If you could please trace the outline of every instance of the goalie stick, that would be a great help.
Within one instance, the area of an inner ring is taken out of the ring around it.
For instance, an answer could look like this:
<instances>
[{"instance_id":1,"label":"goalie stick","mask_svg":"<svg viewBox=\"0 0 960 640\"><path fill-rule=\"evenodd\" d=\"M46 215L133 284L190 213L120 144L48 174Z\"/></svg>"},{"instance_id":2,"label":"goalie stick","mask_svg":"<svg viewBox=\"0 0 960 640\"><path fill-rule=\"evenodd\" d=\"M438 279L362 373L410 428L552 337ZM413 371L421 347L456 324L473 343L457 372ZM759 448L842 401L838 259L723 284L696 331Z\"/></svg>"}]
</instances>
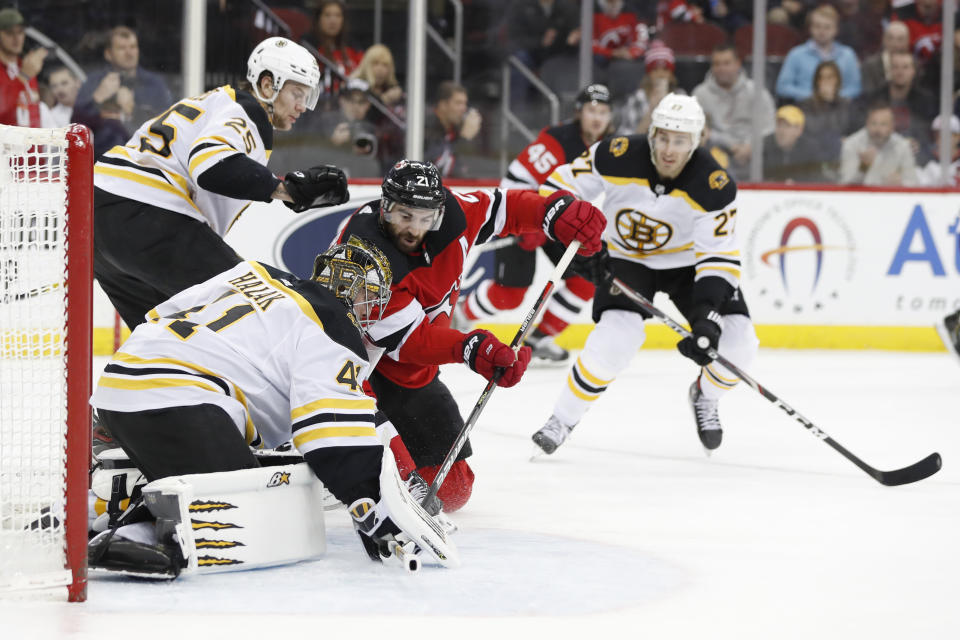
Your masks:
<instances>
[{"instance_id":1,"label":"goalie stick","mask_svg":"<svg viewBox=\"0 0 960 640\"><path fill-rule=\"evenodd\" d=\"M760 384L714 349L705 344L706 338L701 336L697 344L701 349L705 349L708 356L733 373L761 395L800 423L814 436L830 446L878 482L886 486L896 486L920 481L936 473L942 466L941 456L936 452L909 466L889 471L881 471L869 465L833 439L826 433L772 392ZM613 278L611 285L611 294L621 293L645 310L662 321L674 331L685 338L693 336L690 332L642 295L631 288L619 278Z\"/></svg>"},{"instance_id":2,"label":"goalie stick","mask_svg":"<svg viewBox=\"0 0 960 640\"><path fill-rule=\"evenodd\" d=\"M503 373L503 369L499 369L488 382L441 466L421 504L426 511L435 516L440 510L437 494L456 458L469 436L472 429ZM514 352L518 351L523 341L531 329L540 312L546 304L580 246L580 241L574 240L569 245L553 271L538 298L525 317L510 345Z\"/></svg>"}]
</instances>

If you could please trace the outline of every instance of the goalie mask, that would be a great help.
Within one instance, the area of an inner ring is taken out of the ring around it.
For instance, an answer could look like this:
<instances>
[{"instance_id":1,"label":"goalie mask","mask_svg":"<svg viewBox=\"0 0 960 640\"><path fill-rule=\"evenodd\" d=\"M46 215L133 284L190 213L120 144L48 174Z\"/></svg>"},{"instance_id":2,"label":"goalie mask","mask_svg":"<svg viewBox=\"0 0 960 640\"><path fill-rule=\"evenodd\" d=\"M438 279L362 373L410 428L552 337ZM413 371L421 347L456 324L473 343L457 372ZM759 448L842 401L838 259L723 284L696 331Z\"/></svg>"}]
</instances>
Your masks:
<instances>
[{"instance_id":1,"label":"goalie mask","mask_svg":"<svg viewBox=\"0 0 960 640\"><path fill-rule=\"evenodd\" d=\"M446 197L439 172L432 163L408 160L401 160L390 169L382 182L381 219L389 224L399 222L396 215L398 211L415 214L420 214L420 218L425 221L424 226L429 225L426 230L439 230L442 221Z\"/></svg>"},{"instance_id":2,"label":"goalie mask","mask_svg":"<svg viewBox=\"0 0 960 640\"><path fill-rule=\"evenodd\" d=\"M314 110L320 94L320 71L316 58L305 48L286 38L280 37L271 37L264 40L255 47L248 60L246 77L252 86L254 94L261 101L267 104L272 104L287 80L297 82L310 88L305 104L309 110ZM263 96L260 91L259 81L264 72L269 72L273 79L273 96L269 99Z\"/></svg>"},{"instance_id":3,"label":"goalie mask","mask_svg":"<svg viewBox=\"0 0 960 640\"><path fill-rule=\"evenodd\" d=\"M360 327L364 332L381 318L391 295L392 271L387 258L377 247L355 236L351 236L348 241L334 246L316 258L311 278L326 286L353 312Z\"/></svg>"},{"instance_id":4,"label":"goalie mask","mask_svg":"<svg viewBox=\"0 0 960 640\"><path fill-rule=\"evenodd\" d=\"M655 134L658 129L669 131L691 133L691 149L685 160L689 160L699 145L701 136L705 125L705 115L699 103L695 97L670 93L662 99L652 114L648 135L651 151L651 157L656 164L654 141Z\"/></svg>"}]
</instances>

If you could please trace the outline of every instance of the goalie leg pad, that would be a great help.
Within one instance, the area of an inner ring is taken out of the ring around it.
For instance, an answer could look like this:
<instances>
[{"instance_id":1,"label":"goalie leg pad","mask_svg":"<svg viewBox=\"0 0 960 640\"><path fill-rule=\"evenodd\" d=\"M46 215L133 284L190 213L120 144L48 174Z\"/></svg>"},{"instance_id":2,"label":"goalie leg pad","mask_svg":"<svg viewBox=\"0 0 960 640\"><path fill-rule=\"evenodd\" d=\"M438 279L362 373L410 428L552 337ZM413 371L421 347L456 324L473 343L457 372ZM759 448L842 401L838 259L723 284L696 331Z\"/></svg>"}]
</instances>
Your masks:
<instances>
[{"instance_id":1,"label":"goalie leg pad","mask_svg":"<svg viewBox=\"0 0 960 640\"><path fill-rule=\"evenodd\" d=\"M326 545L323 509L323 486L306 463L294 465L169 477L149 483L142 492L149 509L157 519L159 538L172 537L179 545L186 560L185 572L209 573L272 566L317 558L325 553Z\"/></svg>"}]
</instances>

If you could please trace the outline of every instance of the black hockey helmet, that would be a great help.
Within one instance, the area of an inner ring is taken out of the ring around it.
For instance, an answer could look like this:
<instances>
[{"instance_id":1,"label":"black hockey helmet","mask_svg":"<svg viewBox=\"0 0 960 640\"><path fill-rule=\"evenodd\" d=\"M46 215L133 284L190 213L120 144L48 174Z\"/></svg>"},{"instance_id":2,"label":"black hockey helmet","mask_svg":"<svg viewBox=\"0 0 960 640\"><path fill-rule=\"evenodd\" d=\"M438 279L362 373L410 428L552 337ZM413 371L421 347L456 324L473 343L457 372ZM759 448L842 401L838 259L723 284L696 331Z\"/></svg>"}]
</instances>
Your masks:
<instances>
[{"instance_id":1,"label":"black hockey helmet","mask_svg":"<svg viewBox=\"0 0 960 640\"><path fill-rule=\"evenodd\" d=\"M610 91L606 85L600 84L590 84L579 92L575 100L575 107L578 112L584 105L591 103L605 104L610 105L611 101Z\"/></svg>"},{"instance_id":2,"label":"black hockey helmet","mask_svg":"<svg viewBox=\"0 0 960 640\"><path fill-rule=\"evenodd\" d=\"M335 245L316 257L311 278L326 286L352 311L360 304L365 310L364 317L355 319L360 327L364 330L381 318L391 295L392 270L386 255L375 245L356 236L351 236L347 242ZM361 298L360 293L365 291L365 295Z\"/></svg>"},{"instance_id":3,"label":"black hockey helmet","mask_svg":"<svg viewBox=\"0 0 960 640\"><path fill-rule=\"evenodd\" d=\"M431 209L436 211L436 217L431 229L435 230L440 227L446 198L439 172L432 163L412 160L400 160L388 171L382 183L381 217L390 223L390 215L397 204L420 209Z\"/></svg>"}]
</instances>

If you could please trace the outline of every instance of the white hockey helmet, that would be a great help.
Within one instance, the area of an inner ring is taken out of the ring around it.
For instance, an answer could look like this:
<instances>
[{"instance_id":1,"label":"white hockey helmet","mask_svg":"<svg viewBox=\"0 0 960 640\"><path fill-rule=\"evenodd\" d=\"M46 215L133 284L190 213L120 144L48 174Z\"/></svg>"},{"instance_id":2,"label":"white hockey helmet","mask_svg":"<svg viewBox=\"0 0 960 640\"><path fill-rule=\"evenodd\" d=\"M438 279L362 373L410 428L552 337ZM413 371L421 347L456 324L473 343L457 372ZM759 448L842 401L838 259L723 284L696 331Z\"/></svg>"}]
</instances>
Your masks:
<instances>
[{"instance_id":1,"label":"white hockey helmet","mask_svg":"<svg viewBox=\"0 0 960 640\"><path fill-rule=\"evenodd\" d=\"M699 145L701 136L705 125L705 114L695 97L671 93L662 98L652 114L648 135L652 157L654 153L654 137L657 129L690 133L691 135L692 147L687 159L691 157Z\"/></svg>"},{"instance_id":2,"label":"white hockey helmet","mask_svg":"<svg viewBox=\"0 0 960 640\"><path fill-rule=\"evenodd\" d=\"M320 71L316 58L304 47L286 38L280 37L271 37L264 40L255 47L248 60L246 77L252 86L254 93L259 100L271 105L287 80L294 81L307 86L310 90L306 103L307 109L314 110L320 94ZM260 93L259 80L264 72L271 72L274 84L274 94L269 100Z\"/></svg>"}]
</instances>

